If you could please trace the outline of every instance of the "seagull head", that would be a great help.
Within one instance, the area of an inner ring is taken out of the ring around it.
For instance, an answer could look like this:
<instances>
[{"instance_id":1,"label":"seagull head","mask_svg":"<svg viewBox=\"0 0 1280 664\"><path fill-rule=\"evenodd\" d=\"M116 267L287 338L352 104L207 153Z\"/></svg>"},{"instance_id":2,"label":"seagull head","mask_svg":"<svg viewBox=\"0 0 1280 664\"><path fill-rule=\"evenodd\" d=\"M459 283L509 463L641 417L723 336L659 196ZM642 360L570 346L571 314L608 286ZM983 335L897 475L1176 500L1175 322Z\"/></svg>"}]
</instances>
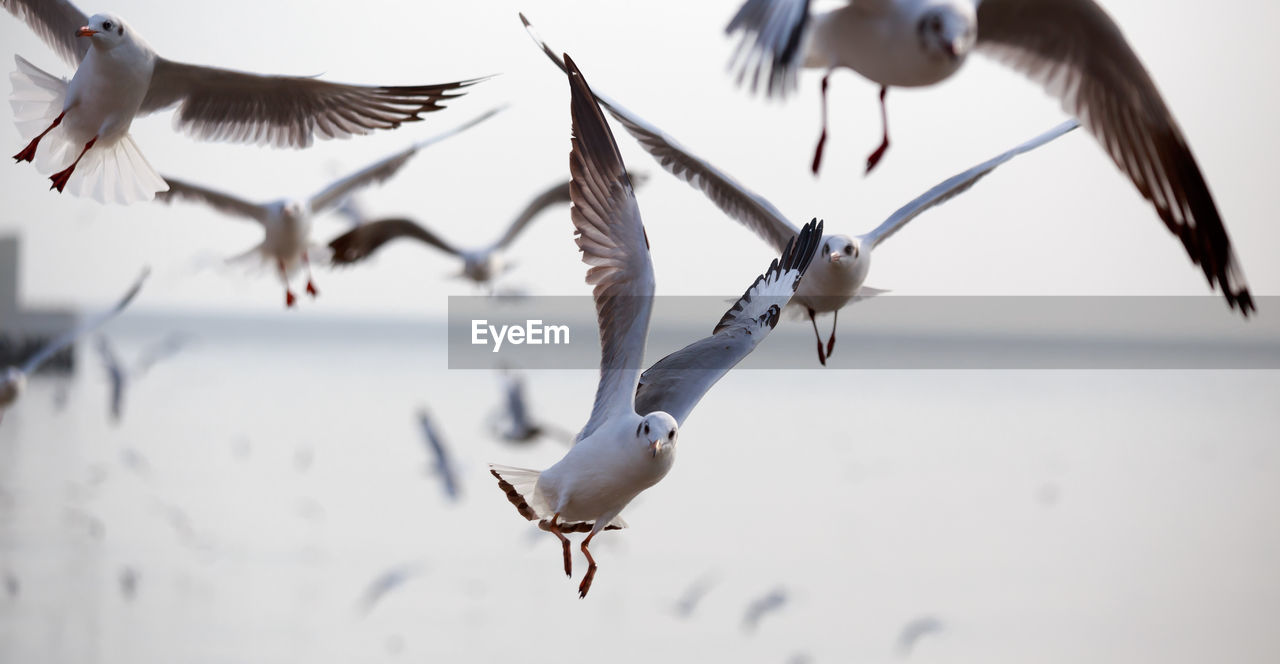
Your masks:
<instances>
[{"instance_id":1,"label":"seagull head","mask_svg":"<svg viewBox=\"0 0 1280 664\"><path fill-rule=\"evenodd\" d=\"M922 48L927 55L958 65L964 59L975 43L977 22L973 2L959 2L949 1L930 6L923 12L917 22L917 34Z\"/></svg>"},{"instance_id":2,"label":"seagull head","mask_svg":"<svg viewBox=\"0 0 1280 664\"><path fill-rule=\"evenodd\" d=\"M0 377L0 408L7 406L15 402L25 387L26 380L25 375L22 371L15 367L8 367Z\"/></svg>"},{"instance_id":3,"label":"seagull head","mask_svg":"<svg viewBox=\"0 0 1280 664\"><path fill-rule=\"evenodd\" d=\"M88 37L94 46L102 48L110 48L125 41L129 29L122 19L112 14L96 14L89 19L88 24L79 28L76 33L78 37Z\"/></svg>"},{"instance_id":4,"label":"seagull head","mask_svg":"<svg viewBox=\"0 0 1280 664\"><path fill-rule=\"evenodd\" d=\"M860 261L862 257L861 244L859 240L845 235L831 235L824 237L819 256L833 266L851 270L855 264Z\"/></svg>"},{"instance_id":5,"label":"seagull head","mask_svg":"<svg viewBox=\"0 0 1280 664\"><path fill-rule=\"evenodd\" d=\"M669 413L658 411L646 415L637 427L636 435L639 441L643 443L647 451L655 458L673 453L678 436L678 425L676 421Z\"/></svg>"}]
</instances>

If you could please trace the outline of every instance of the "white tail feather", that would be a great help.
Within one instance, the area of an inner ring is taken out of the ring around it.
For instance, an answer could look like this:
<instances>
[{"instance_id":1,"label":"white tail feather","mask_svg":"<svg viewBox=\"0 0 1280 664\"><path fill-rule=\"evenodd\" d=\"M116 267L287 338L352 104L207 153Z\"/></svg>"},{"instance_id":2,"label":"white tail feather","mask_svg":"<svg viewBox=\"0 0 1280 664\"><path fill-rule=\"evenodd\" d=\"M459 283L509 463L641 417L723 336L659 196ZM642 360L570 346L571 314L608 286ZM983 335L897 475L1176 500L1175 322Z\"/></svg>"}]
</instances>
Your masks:
<instances>
[{"instance_id":1,"label":"white tail feather","mask_svg":"<svg viewBox=\"0 0 1280 664\"><path fill-rule=\"evenodd\" d=\"M19 55L15 55L16 69L9 75L14 89L10 101L19 133L25 141L33 138L46 128L61 113L69 83L66 79L58 78L36 67Z\"/></svg>"}]
</instances>

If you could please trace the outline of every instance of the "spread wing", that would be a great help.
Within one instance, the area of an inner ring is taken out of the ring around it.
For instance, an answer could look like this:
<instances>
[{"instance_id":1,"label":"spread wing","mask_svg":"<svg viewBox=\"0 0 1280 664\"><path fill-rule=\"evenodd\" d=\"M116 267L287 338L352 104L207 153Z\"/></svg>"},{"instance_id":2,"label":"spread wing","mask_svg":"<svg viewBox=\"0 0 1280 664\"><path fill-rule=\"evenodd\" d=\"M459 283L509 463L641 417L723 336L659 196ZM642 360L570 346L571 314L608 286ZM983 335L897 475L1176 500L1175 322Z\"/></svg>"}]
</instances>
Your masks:
<instances>
[{"instance_id":1,"label":"spread wing","mask_svg":"<svg viewBox=\"0 0 1280 664\"><path fill-rule=\"evenodd\" d=\"M77 326L47 344L25 362L20 370L25 374L30 375L42 364L55 354L74 342L81 336L96 330L121 313L132 301L136 297L150 273L149 268L145 268L142 273L125 294L114 306L98 314L87 319Z\"/></svg>"},{"instance_id":2,"label":"spread wing","mask_svg":"<svg viewBox=\"0 0 1280 664\"><path fill-rule=\"evenodd\" d=\"M782 253L721 319L711 335L661 359L642 374L636 393L636 412L644 414L662 410L673 416L681 426L696 405L712 386L758 346L777 324L780 313L789 302L817 249L822 237L823 223L815 219L804 226L797 237L790 241Z\"/></svg>"},{"instance_id":3,"label":"spread wing","mask_svg":"<svg viewBox=\"0 0 1280 664\"><path fill-rule=\"evenodd\" d=\"M585 280L593 286L602 347L601 372L592 413L577 440L584 440L608 418L634 413L634 395L644 351L655 283L649 248L638 207L618 147L591 90L571 59L565 56L571 93L572 143L570 158L571 217L583 262L591 266Z\"/></svg>"},{"instance_id":4,"label":"spread wing","mask_svg":"<svg viewBox=\"0 0 1280 664\"><path fill-rule=\"evenodd\" d=\"M796 88L797 74L803 63L801 49L810 20L809 0L746 0L724 31L730 35L741 30L742 35L729 67L738 66L737 82L740 86L748 81L753 94L764 82L767 95L784 97Z\"/></svg>"},{"instance_id":5,"label":"spread wing","mask_svg":"<svg viewBox=\"0 0 1280 664\"><path fill-rule=\"evenodd\" d=\"M71 3L64 0L0 0L0 4L17 18L23 21L48 45L52 48L69 64L76 66L82 61L90 45L88 39L82 39L77 36L77 29L88 24L88 17Z\"/></svg>"},{"instance_id":6,"label":"spread wing","mask_svg":"<svg viewBox=\"0 0 1280 664\"><path fill-rule=\"evenodd\" d=\"M463 89L484 79L418 86L369 86L334 83L306 77L261 75L175 62L158 57L141 111L150 112L178 104L175 124L199 139L267 144L279 147L307 148L316 137L324 139L345 137L398 127L401 123L421 120L420 114L441 109L444 101L466 94Z\"/></svg>"},{"instance_id":7,"label":"spread wing","mask_svg":"<svg viewBox=\"0 0 1280 664\"><path fill-rule=\"evenodd\" d=\"M1043 84L1092 133L1117 165L1153 205L1169 230L1179 237L1193 263L1200 265L1211 286L1219 286L1230 305L1246 315L1255 308L1219 212L1186 140L1149 75L1111 18L1092 0L983 0L978 8L978 49Z\"/></svg>"},{"instance_id":8,"label":"spread wing","mask_svg":"<svg viewBox=\"0 0 1280 664\"><path fill-rule=\"evenodd\" d=\"M359 262L369 257L385 244L399 238L412 238L454 255L460 255L459 251L424 227L410 220L403 218L389 218L362 224L333 239L329 244L332 254L331 262L335 265L344 265Z\"/></svg>"},{"instance_id":9,"label":"spread wing","mask_svg":"<svg viewBox=\"0 0 1280 664\"><path fill-rule=\"evenodd\" d=\"M531 220L545 209L553 205L571 202L570 195L570 184L567 180L553 186L541 193L530 202L513 221L504 234L492 247L497 248L505 248L520 234Z\"/></svg>"},{"instance_id":10,"label":"spread wing","mask_svg":"<svg viewBox=\"0 0 1280 664\"><path fill-rule=\"evenodd\" d=\"M945 180L898 209L875 229L861 237L864 246L873 249L926 210L943 203L966 191L978 181L996 168L1014 157L1039 147L1080 126L1077 120L1070 120L1004 153Z\"/></svg>"},{"instance_id":11,"label":"spread wing","mask_svg":"<svg viewBox=\"0 0 1280 664\"><path fill-rule=\"evenodd\" d=\"M241 199L226 193L172 178L164 177L169 187L168 191L157 192L155 197L157 201L169 203L178 198L203 203L225 214L251 219L266 225L270 213L267 207Z\"/></svg>"}]
</instances>

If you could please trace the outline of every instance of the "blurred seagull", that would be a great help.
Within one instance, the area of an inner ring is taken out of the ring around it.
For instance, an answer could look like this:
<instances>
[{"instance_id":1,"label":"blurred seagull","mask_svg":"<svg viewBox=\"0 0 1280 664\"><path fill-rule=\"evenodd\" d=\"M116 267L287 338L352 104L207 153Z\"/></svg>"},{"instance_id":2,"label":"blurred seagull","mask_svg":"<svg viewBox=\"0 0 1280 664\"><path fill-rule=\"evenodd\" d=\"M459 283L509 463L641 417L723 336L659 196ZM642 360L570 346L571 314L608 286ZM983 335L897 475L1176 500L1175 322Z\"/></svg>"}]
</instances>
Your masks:
<instances>
[{"instance_id":1,"label":"blurred seagull","mask_svg":"<svg viewBox=\"0 0 1280 664\"><path fill-rule=\"evenodd\" d=\"M457 257L463 261L462 271L456 275L480 285L492 285L493 281L513 267L513 263L503 260L503 253L535 217L552 205L570 202L568 181L553 186L536 196L512 222L502 236L487 246L471 249L460 249L447 242L425 227L409 219L397 217L365 222L329 242L333 264L347 265L362 262L387 243L400 238L414 239ZM647 176L633 174L633 187L643 183Z\"/></svg>"},{"instance_id":2,"label":"blurred seagull","mask_svg":"<svg viewBox=\"0 0 1280 664\"><path fill-rule=\"evenodd\" d=\"M890 86L928 86L946 79L959 69L970 51L977 50L1027 75L1060 100L1065 111L1079 119L1155 209L1170 231L1179 237L1193 263L1200 265L1211 287L1219 287L1230 306L1247 316L1255 307L1214 200L1186 140L1150 76L1110 16L1092 0L852 0L827 12L811 12L809 0L747 0L727 27L727 33L741 32L739 81L750 79L753 89L764 80L769 95L783 96L795 88L799 67L827 69L822 81L823 128L812 167L817 173L826 136L826 93L830 72L845 66L880 84L880 104L884 127L882 143L867 160L869 173L889 146L885 97Z\"/></svg>"},{"instance_id":3,"label":"blurred seagull","mask_svg":"<svg viewBox=\"0 0 1280 664\"><path fill-rule=\"evenodd\" d=\"M174 333L144 350L132 367L124 367L107 336L103 334L97 335L97 350L106 369L111 386L110 412L113 423L118 424L122 417L123 409L124 392L128 384L144 375L151 367L175 354L189 342L189 337L181 333Z\"/></svg>"},{"instance_id":4,"label":"blurred seagull","mask_svg":"<svg viewBox=\"0 0 1280 664\"><path fill-rule=\"evenodd\" d=\"M157 195L158 200L169 202L177 196L206 204L224 214L255 220L262 225L265 233L265 241L231 261L258 259L274 263L285 286L287 308L295 306L296 298L290 287L290 276L304 266L307 272L306 292L314 298L317 294L311 271L312 259L328 258L328 250L310 242L312 218L333 208L355 190L385 181L400 171L408 161L422 149L467 130L503 110L505 106L491 110L453 129L421 141L334 182L307 199L285 198L262 204L252 203L228 194L168 177L169 191Z\"/></svg>"},{"instance_id":5,"label":"blurred seagull","mask_svg":"<svg viewBox=\"0 0 1280 664\"><path fill-rule=\"evenodd\" d=\"M1018 155L1034 149L1076 128L1079 124L1070 120L1006 152L943 181L897 210L872 231L856 236L833 234L822 237L821 255L803 281L792 303L806 312L815 332L818 360L824 365L834 349L838 311L850 302L879 294L884 291L864 286L870 268L873 249L923 212L965 191L997 167ZM725 173L688 151L675 140L603 94L597 93L596 98L667 171L701 191L728 216L752 231L776 249L780 249L798 232L797 227L766 199L745 187ZM816 324L816 314L833 312L832 330L825 346ZM552 61L563 68L563 62L533 30L527 19L521 15L527 30Z\"/></svg>"},{"instance_id":6,"label":"blurred seagull","mask_svg":"<svg viewBox=\"0 0 1280 664\"><path fill-rule=\"evenodd\" d=\"M360 602L360 611L367 616L386 595L414 577L422 574L425 570L425 566L419 562L412 562L389 568L378 575L367 587Z\"/></svg>"},{"instance_id":7,"label":"blurred seagull","mask_svg":"<svg viewBox=\"0 0 1280 664\"><path fill-rule=\"evenodd\" d=\"M715 580L710 574L700 578L687 588L682 596L676 603L674 608L676 615L682 618L690 618L697 606L715 585Z\"/></svg>"},{"instance_id":8,"label":"blurred seagull","mask_svg":"<svg viewBox=\"0 0 1280 664\"><path fill-rule=\"evenodd\" d=\"M786 603L789 598L784 588L776 588L768 593L749 604L744 614L742 626L744 631L754 632L758 627L760 620L766 615L780 610Z\"/></svg>"},{"instance_id":9,"label":"blurred seagull","mask_svg":"<svg viewBox=\"0 0 1280 664\"><path fill-rule=\"evenodd\" d=\"M572 444L573 434L554 426L531 419L525 397L524 382L521 375L508 371L503 373L504 409L501 420L503 425L498 432L501 438L509 442L526 443L533 442L543 436L551 436Z\"/></svg>"},{"instance_id":10,"label":"blurred seagull","mask_svg":"<svg viewBox=\"0 0 1280 664\"><path fill-rule=\"evenodd\" d=\"M122 18L110 13L87 16L67 0L0 0L0 5L23 21L77 70L69 82L44 72L18 55L11 101L21 136L35 136L14 158L19 162L39 159L35 166L42 172L66 166L50 178L59 193L70 183L72 193L90 196L102 202L127 203L149 199L167 187L133 142L128 132L134 117L178 105L175 126L202 140L221 140L300 148L310 146L314 138L335 138L399 127L400 123L420 120L420 114L441 109L443 101L463 95L465 88L483 79L419 86L369 86L332 83L309 77L267 76L175 62L159 56Z\"/></svg>"},{"instance_id":11,"label":"blurred seagull","mask_svg":"<svg viewBox=\"0 0 1280 664\"><path fill-rule=\"evenodd\" d=\"M910 655L917 642L926 635L937 633L943 631L943 623L934 616L923 616L910 621L903 627L898 639L898 651L900 656L905 658Z\"/></svg>"},{"instance_id":12,"label":"blurred seagull","mask_svg":"<svg viewBox=\"0 0 1280 664\"><path fill-rule=\"evenodd\" d=\"M599 531L626 527L619 515L637 495L664 478L674 461L678 429L707 390L767 337L808 266L821 231L821 221L808 224L715 326L712 335L665 357L641 375L640 364L643 358L655 284L648 242L634 194L612 134L588 86L572 60L565 56L571 93L572 147L570 156L572 219L583 261L591 266L585 280L593 285L602 349L600 377L591 416L562 460L543 471L489 465L498 484L522 516L555 535L562 542L564 571L572 575L568 532L590 532L579 547L590 565L579 586L579 597L586 597L598 567L587 547Z\"/></svg>"},{"instance_id":13,"label":"blurred seagull","mask_svg":"<svg viewBox=\"0 0 1280 664\"><path fill-rule=\"evenodd\" d=\"M434 464L431 471L440 475L446 494L450 500L455 502L459 499L460 491L457 475L450 455L447 450L442 437L436 430L427 411L423 407L418 414L419 421L428 449L434 458Z\"/></svg>"},{"instance_id":14,"label":"blurred seagull","mask_svg":"<svg viewBox=\"0 0 1280 664\"><path fill-rule=\"evenodd\" d=\"M0 377L0 420L3 419L4 410L12 405L20 396L26 385L26 378L37 370L41 365L63 349L71 345L81 337L96 330L122 312L135 298L149 274L149 269L145 269L127 292L113 307L86 320L76 327L53 340L38 351L19 367L7 367Z\"/></svg>"}]
</instances>

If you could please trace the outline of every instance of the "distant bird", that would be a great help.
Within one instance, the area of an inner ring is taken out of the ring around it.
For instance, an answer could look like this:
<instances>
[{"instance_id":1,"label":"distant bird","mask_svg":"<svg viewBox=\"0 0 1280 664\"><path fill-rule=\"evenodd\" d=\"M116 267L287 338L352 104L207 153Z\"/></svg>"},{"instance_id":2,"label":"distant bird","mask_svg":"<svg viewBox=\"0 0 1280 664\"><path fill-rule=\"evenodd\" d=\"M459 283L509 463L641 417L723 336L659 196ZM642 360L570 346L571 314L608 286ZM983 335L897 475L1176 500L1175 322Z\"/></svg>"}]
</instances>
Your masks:
<instances>
[{"instance_id":1,"label":"distant bird","mask_svg":"<svg viewBox=\"0 0 1280 664\"><path fill-rule=\"evenodd\" d=\"M826 12L811 12L809 0L747 0L726 28L728 33L742 32L740 81L750 79L753 89L763 81L769 95L782 96L794 89L799 67L827 69L822 81L823 127L812 169L817 173L826 136L826 91L830 72L845 66L881 85L880 100L884 131L881 145L868 158L869 173L889 146L885 97L890 86L928 86L946 79L959 69L971 50L981 52L1027 75L1060 100L1065 111L1078 118L1157 211L1164 223L1182 242L1193 263L1200 265L1211 287L1219 287L1230 306L1247 316L1255 307L1218 210L1186 140L1150 76L1114 21L1094 0L853 0Z\"/></svg>"},{"instance_id":2,"label":"distant bird","mask_svg":"<svg viewBox=\"0 0 1280 664\"><path fill-rule=\"evenodd\" d=\"M674 463L678 429L706 392L770 333L808 266L821 231L821 222L809 223L719 321L711 335L665 357L640 375L655 287L648 242L634 194L614 138L584 78L569 57L565 56L571 93L572 138L570 158L572 217L583 262L588 263L587 283L593 284L602 351L600 377L591 416L564 457L544 471L489 465L500 488L522 516L555 535L562 543L565 574L572 575L570 546L564 532L590 532L579 547L590 565L579 586L579 597L586 597L598 568L587 547L600 531L626 527L619 515L635 497L664 478Z\"/></svg>"},{"instance_id":3,"label":"distant bird","mask_svg":"<svg viewBox=\"0 0 1280 664\"><path fill-rule=\"evenodd\" d=\"M318 293L311 274L311 260L328 259L328 251L310 241L312 218L333 208L355 190L384 181L396 174L414 156L422 149L466 130L493 116L506 107L498 107L449 131L415 143L408 148L384 158L331 184L307 199L282 198L268 203L252 203L225 193L172 178L166 178L170 190L157 196L158 200L168 202L178 197L204 203L224 214L255 220L262 225L265 235L264 241L232 261L255 259L275 265L285 286L287 307L294 307L296 300L288 279L303 266L307 272L306 292L314 298Z\"/></svg>"},{"instance_id":4,"label":"distant bird","mask_svg":"<svg viewBox=\"0 0 1280 664\"><path fill-rule=\"evenodd\" d=\"M134 117L177 105L175 126L202 140L245 142L299 148L310 146L314 138L337 138L397 127L402 123L419 120L422 113L438 110L480 79L422 86L365 86L325 82L311 77L267 76L175 62L159 56L122 18L110 13L88 17L67 0L0 0L0 4L34 31L77 70L69 82L42 71L18 55L13 100L20 135L35 137L14 159L32 162L43 139L36 166L43 172L66 166L50 178L59 193L70 183L72 192L106 202L128 203L148 199L166 189L165 182L146 161L128 133Z\"/></svg>"},{"instance_id":5,"label":"distant bird","mask_svg":"<svg viewBox=\"0 0 1280 664\"><path fill-rule=\"evenodd\" d=\"M419 562L412 562L389 568L378 575L367 587L360 601L360 610L362 614L367 616L386 595L401 586L409 580L425 572L425 566Z\"/></svg>"},{"instance_id":6,"label":"distant bird","mask_svg":"<svg viewBox=\"0 0 1280 664\"><path fill-rule=\"evenodd\" d=\"M121 569L119 576L119 583L122 596L125 600L130 601L136 596L139 574L134 568L127 566Z\"/></svg>"},{"instance_id":7,"label":"distant bird","mask_svg":"<svg viewBox=\"0 0 1280 664\"><path fill-rule=\"evenodd\" d=\"M744 614L742 625L743 631L754 632L758 627L760 622L764 616L778 611L788 602L788 594L784 588L779 587L772 590L765 595L755 600L749 604Z\"/></svg>"},{"instance_id":8,"label":"distant bird","mask_svg":"<svg viewBox=\"0 0 1280 664\"><path fill-rule=\"evenodd\" d=\"M389 218L365 222L329 242L333 264L346 265L362 262L388 243L397 239L414 239L457 257L464 262L459 276L480 285L491 285L500 276L511 269L515 263L504 259L503 254L533 219L552 205L570 202L568 181L552 186L534 198L511 223L503 235L488 246L470 249L458 248L444 240L421 224L406 218ZM647 176L632 175L635 187L643 183Z\"/></svg>"},{"instance_id":9,"label":"distant bird","mask_svg":"<svg viewBox=\"0 0 1280 664\"><path fill-rule=\"evenodd\" d=\"M434 464L431 470L440 476L446 495L450 500L456 502L460 497L460 488L456 470L443 438L436 429L426 409L420 409L418 415L419 421L428 450L434 458Z\"/></svg>"},{"instance_id":10,"label":"distant bird","mask_svg":"<svg viewBox=\"0 0 1280 664\"><path fill-rule=\"evenodd\" d=\"M78 326L58 337L44 346L19 367L7 367L0 377L0 421L2 421L5 409L11 406L19 397L25 388L27 376L36 371L41 365L63 349L69 346L82 336L96 330L122 312L135 298L149 274L149 269L145 269L127 292L113 307L84 321Z\"/></svg>"},{"instance_id":11,"label":"distant bird","mask_svg":"<svg viewBox=\"0 0 1280 664\"><path fill-rule=\"evenodd\" d=\"M965 191L997 167L1018 155L1036 148L1076 128L1076 121L1069 121L1004 153L945 180L897 210L871 232L853 237L835 233L822 237L821 254L797 291L792 305L807 313L815 334L819 362L824 365L834 349L838 311L848 304L884 292L864 285L870 268L873 249L923 212ZM753 232L779 251L797 231L797 227L766 199L745 187L711 164L688 151L674 139L601 93L595 97L667 171L704 193L721 211ZM527 19L520 15L529 34L555 64L563 68L562 60L533 30ZM832 331L825 345L816 325L816 315L827 312L833 313Z\"/></svg>"},{"instance_id":12,"label":"distant bird","mask_svg":"<svg viewBox=\"0 0 1280 664\"><path fill-rule=\"evenodd\" d=\"M174 333L145 349L131 367L127 367L120 360L107 336L103 334L97 335L97 350L106 370L111 385L110 412L112 422L117 425L122 418L124 395L127 386L144 375L156 364L172 356L189 343L190 336L180 333Z\"/></svg>"},{"instance_id":13,"label":"distant bird","mask_svg":"<svg viewBox=\"0 0 1280 664\"><path fill-rule=\"evenodd\" d=\"M20 593L21 588L19 578L11 571L7 569L4 576L6 592L10 598L16 598Z\"/></svg>"},{"instance_id":14,"label":"distant bird","mask_svg":"<svg viewBox=\"0 0 1280 664\"><path fill-rule=\"evenodd\" d=\"M916 644L924 636L941 632L944 627L940 620L932 616L922 616L912 620L903 626L898 639L898 651L900 656L905 658L910 655Z\"/></svg>"},{"instance_id":15,"label":"distant bird","mask_svg":"<svg viewBox=\"0 0 1280 664\"><path fill-rule=\"evenodd\" d=\"M674 610L676 615L681 618L689 618L702 600L710 591L716 583L713 577L708 575L700 578L687 588L675 605Z\"/></svg>"},{"instance_id":16,"label":"distant bird","mask_svg":"<svg viewBox=\"0 0 1280 664\"><path fill-rule=\"evenodd\" d=\"M503 373L504 409L500 422L499 435L505 441L519 443L532 443L545 435L562 440L567 443L572 443L573 434L552 425L537 421L531 418L525 394L523 377L518 374L508 371Z\"/></svg>"}]
</instances>

